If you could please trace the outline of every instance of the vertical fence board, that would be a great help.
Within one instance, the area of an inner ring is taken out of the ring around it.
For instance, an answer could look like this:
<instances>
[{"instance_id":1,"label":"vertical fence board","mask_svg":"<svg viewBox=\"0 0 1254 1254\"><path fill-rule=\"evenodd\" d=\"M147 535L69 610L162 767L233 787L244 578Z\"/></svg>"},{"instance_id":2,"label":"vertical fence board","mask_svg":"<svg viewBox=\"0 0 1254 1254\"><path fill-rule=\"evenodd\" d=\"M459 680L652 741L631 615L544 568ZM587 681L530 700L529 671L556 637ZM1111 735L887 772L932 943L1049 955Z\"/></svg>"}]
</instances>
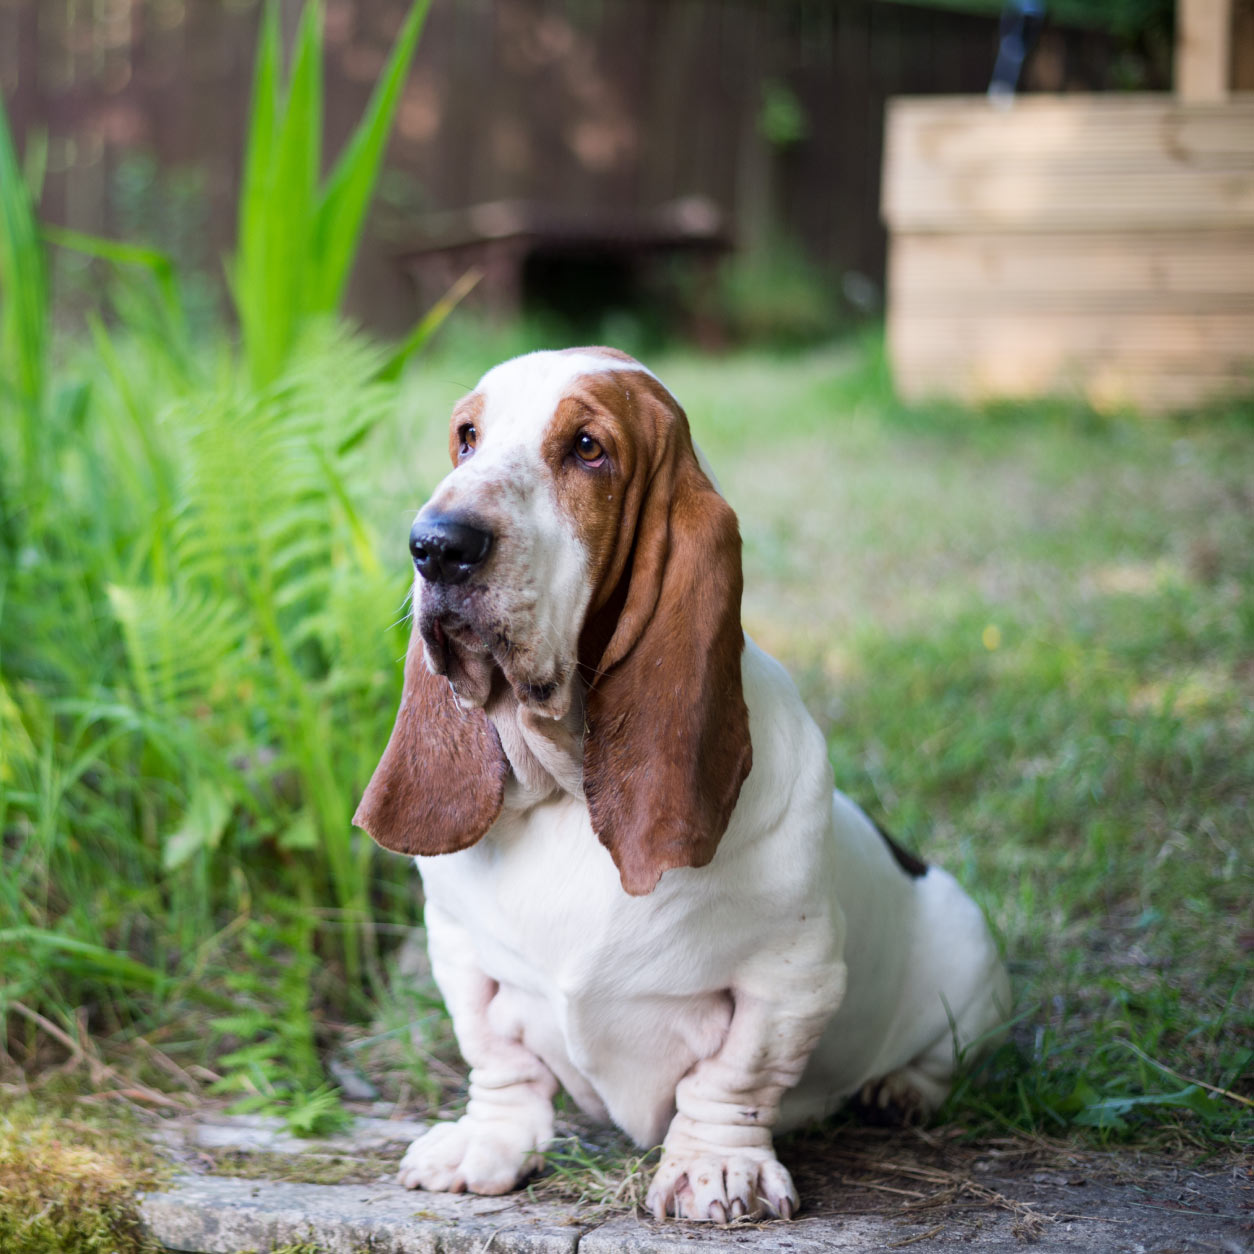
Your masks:
<instances>
[{"instance_id":1,"label":"vertical fence board","mask_svg":"<svg viewBox=\"0 0 1254 1254\"><path fill-rule=\"evenodd\" d=\"M1176 93L1181 100L1193 103L1211 103L1223 100L1229 92L1231 66L1232 0L1178 0L1176 43Z\"/></svg>"}]
</instances>

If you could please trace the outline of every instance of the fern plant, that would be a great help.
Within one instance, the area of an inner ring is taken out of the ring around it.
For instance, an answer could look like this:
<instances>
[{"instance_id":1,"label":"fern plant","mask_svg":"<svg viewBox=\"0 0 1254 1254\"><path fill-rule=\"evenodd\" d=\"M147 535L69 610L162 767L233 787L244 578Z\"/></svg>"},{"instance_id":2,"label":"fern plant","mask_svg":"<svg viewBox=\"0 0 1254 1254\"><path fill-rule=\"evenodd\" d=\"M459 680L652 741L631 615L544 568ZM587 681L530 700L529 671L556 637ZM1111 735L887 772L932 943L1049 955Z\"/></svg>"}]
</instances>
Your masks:
<instances>
[{"instance_id":1,"label":"fern plant","mask_svg":"<svg viewBox=\"0 0 1254 1254\"><path fill-rule=\"evenodd\" d=\"M282 1110L291 1129L299 1135L316 1136L336 1131L348 1121L333 1086L324 1081L308 1007L314 966L311 917L307 912L293 910L289 902L279 901L272 905L279 921L267 929L257 929L246 938L244 951L247 961L227 978L238 1007L230 1014L212 1019L211 1028L217 1037L236 1041L236 1047L216 1060L227 1072L214 1086L215 1092L238 1095L232 1109L243 1112ZM275 1014L276 1001L282 1012Z\"/></svg>"},{"instance_id":2,"label":"fern plant","mask_svg":"<svg viewBox=\"0 0 1254 1254\"><path fill-rule=\"evenodd\" d=\"M388 621L397 591L380 569L371 537L354 499L365 476L360 435L389 411L391 391L374 381L385 352L329 325L314 326L285 374L260 393L230 377L215 389L173 401L158 422L177 468L170 527L153 525L138 534L129 563L140 572L152 572L158 548L169 571L167 580L110 584L109 599L124 641L128 670L141 712L164 728L169 743L179 745L180 775L189 782L185 820L167 834L162 861L169 872L218 848L236 812L253 844L273 840L281 853L301 853L291 873L320 899L331 901L359 926L369 919L369 848L355 847L350 820L362 753L340 743L346 728L376 725L388 704L389 642L376 634L373 648L362 642L361 623ZM362 975L357 927L342 931L346 972L352 983ZM293 800L258 809L255 790L274 791Z\"/></svg>"},{"instance_id":3,"label":"fern plant","mask_svg":"<svg viewBox=\"0 0 1254 1254\"><path fill-rule=\"evenodd\" d=\"M401 922L414 910L399 887L387 896L387 875L349 817L390 719L404 639L375 625L396 620L402 592L377 561L377 542L363 513L369 433L392 412L394 378L474 281L469 277L392 349L351 333L335 320L427 0L415 0L361 126L320 188L321 5L305 6L288 87L282 90L274 3L263 14L237 253L229 267L241 338L191 346L181 317L178 276L161 253L37 226L38 159L21 166L0 104L0 617L0 1029L19 1058L36 1057L30 1017L10 1018L8 1004L21 1000L76 1032L75 1007L95 1006L93 1030L134 1032L215 1009L227 1085L285 1112L295 1127L324 1126L334 1102L319 1069L313 1027L315 1002L351 1013L378 984L374 924L380 909ZM127 287L112 323L90 316L90 343L63 347L56 387L49 381L46 241L95 256Z\"/></svg>"}]
</instances>

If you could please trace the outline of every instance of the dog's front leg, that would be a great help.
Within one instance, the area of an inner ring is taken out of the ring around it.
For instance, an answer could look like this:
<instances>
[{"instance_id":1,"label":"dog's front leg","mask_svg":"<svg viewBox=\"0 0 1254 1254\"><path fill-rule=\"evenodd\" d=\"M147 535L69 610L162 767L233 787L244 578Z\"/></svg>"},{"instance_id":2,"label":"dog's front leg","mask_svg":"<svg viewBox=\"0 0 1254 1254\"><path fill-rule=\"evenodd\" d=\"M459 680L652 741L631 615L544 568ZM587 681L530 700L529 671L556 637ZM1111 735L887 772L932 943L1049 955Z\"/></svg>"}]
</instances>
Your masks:
<instances>
[{"instance_id":1,"label":"dog's front leg","mask_svg":"<svg viewBox=\"0 0 1254 1254\"><path fill-rule=\"evenodd\" d=\"M539 1152L553 1136L553 1098L558 1084L549 1069L515 1037L493 1027L490 1011L499 986L476 966L470 935L430 902L425 912L433 974L446 1002L462 1054L470 1067L467 1113L455 1122L438 1122L410 1145L399 1167L399 1181L407 1188L500 1195L510 1190L543 1163Z\"/></svg>"},{"instance_id":2,"label":"dog's front leg","mask_svg":"<svg viewBox=\"0 0 1254 1254\"><path fill-rule=\"evenodd\" d=\"M807 961L796 948L786 955L766 955L733 986L734 1012L725 1040L717 1053L697 1063L676 1087L676 1112L664 1141L663 1156L645 1202L656 1218L675 1217L723 1222L745 1215L773 1214L789 1220L800 1203L790 1175L775 1156L771 1132L784 1093L797 1084L827 1022L844 995L845 967L827 953Z\"/></svg>"}]
</instances>

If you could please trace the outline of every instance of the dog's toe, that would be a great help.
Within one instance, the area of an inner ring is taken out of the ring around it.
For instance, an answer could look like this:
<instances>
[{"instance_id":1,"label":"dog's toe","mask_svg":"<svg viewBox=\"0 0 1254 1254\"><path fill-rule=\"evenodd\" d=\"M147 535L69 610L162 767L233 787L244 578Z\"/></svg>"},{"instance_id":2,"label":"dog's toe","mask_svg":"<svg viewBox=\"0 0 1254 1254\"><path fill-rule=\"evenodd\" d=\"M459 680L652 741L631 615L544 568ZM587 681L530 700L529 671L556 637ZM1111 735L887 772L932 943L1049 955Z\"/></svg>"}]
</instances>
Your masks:
<instances>
[{"instance_id":1,"label":"dog's toe","mask_svg":"<svg viewBox=\"0 0 1254 1254\"><path fill-rule=\"evenodd\" d=\"M777 1160L773 1158L762 1165L758 1182L760 1197L770 1211L782 1219L791 1220L800 1206L799 1197L789 1173Z\"/></svg>"},{"instance_id":2,"label":"dog's toe","mask_svg":"<svg viewBox=\"0 0 1254 1254\"><path fill-rule=\"evenodd\" d=\"M925 1122L946 1096L949 1087L915 1066L907 1066L865 1084L851 1103L854 1110L864 1122L882 1126L907 1126Z\"/></svg>"},{"instance_id":3,"label":"dog's toe","mask_svg":"<svg viewBox=\"0 0 1254 1254\"><path fill-rule=\"evenodd\" d=\"M685 1219L726 1223L739 1218L760 1218L768 1214L789 1220L798 1209L799 1200L789 1173L772 1155L719 1157L705 1153L691 1157L673 1154L665 1155L650 1187L646 1205L655 1218L662 1219L669 1215Z\"/></svg>"}]
</instances>

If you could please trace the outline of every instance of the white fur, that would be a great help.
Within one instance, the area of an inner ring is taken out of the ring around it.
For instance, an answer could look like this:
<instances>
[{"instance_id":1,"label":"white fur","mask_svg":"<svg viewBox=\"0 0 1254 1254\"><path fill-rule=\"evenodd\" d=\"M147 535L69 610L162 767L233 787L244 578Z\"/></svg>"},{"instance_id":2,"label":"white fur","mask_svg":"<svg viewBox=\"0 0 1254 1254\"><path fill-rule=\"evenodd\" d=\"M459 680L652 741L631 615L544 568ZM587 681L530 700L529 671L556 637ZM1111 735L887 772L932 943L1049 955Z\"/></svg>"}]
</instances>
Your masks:
<instances>
[{"instance_id":1,"label":"white fur","mask_svg":"<svg viewBox=\"0 0 1254 1254\"><path fill-rule=\"evenodd\" d=\"M572 677L569 707L557 722L524 705L493 713L514 776L497 822L479 843L459 853L420 859L432 964L471 1073L468 1113L416 1140L400 1166L407 1187L504 1193L533 1168L553 1129L552 1098L559 1083L590 1115L615 1122L642 1146L664 1143L665 1152L648 1197L653 1213L717 1220L762 1211L790 1217L799 1203L790 1177L774 1156L772 1133L827 1114L858 1092L932 1109L947 1093L958 1049L996 1028L1010 1008L1007 978L979 911L948 874L934 867L918 879L904 873L865 814L834 788L825 743L784 669L749 641L741 664L754 761L717 854L705 868L670 870L645 898L626 895L612 860L593 832L581 791L582 693ZM465 508L486 492L518 509L520 532L533 531L547 578L535 585L534 624L546 634L555 666L571 656L591 589L577 584L586 559L544 492L538 449L548 419L571 380L593 370L639 368L607 358L540 354L505 363L486 374L479 388L486 398L479 450L436 490Z\"/></svg>"}]
</instances>

